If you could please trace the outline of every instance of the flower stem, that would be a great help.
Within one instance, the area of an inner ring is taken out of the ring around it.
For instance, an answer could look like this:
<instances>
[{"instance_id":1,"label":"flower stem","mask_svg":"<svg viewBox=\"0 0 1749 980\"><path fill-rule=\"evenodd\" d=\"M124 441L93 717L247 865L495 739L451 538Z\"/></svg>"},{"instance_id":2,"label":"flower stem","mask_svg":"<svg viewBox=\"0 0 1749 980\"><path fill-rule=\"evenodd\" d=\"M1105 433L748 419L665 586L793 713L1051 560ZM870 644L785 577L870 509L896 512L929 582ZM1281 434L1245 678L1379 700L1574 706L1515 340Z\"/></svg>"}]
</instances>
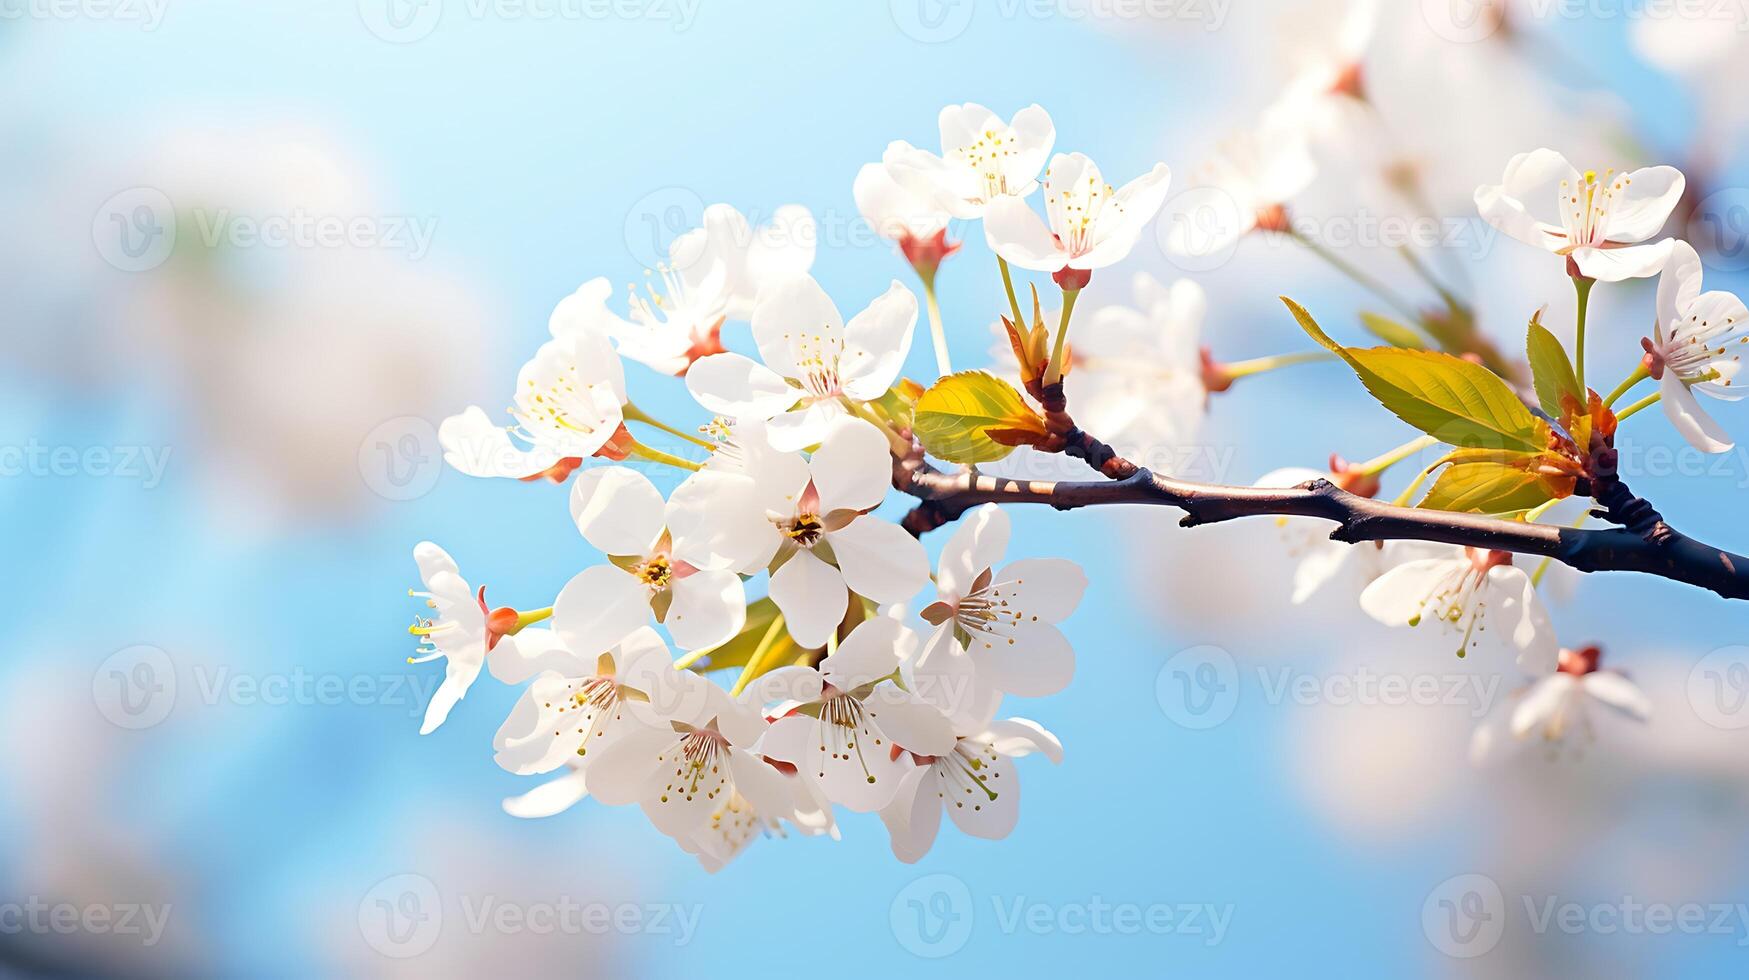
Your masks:
<instances>
[{"instance_id":1,"label":"flower stem","mask_svg":"<svg viewBox=\"0 0 1749 980\"><path fill-rule=\"evenodd\" d=\"M939 307L935 286L935 271L919 274L924 288L926 306L931 328L935 354L939 375L944 377L953 373L947 341Z\"/></svg>"},{"instance_id":2,"label":"flower stem","mask_svg":"<svg viewBox=\"0 0 1749 980\"><path fill-rule=\"evenodd\" d=\"M1440 464L1436 463L1419 472L1419 473L1410 484L1394 501L1395 506L1403 507L1410 506L1411 499L1431 474Z\"/></svg>"},{"instance_id":3,"label":"flower stem","mask_svg":"<svg viewBox=\"0 0 1749 980\"><path fill-rule=\"evenodd\" d=\"M632 403L627 402L622 409L625 420L639 422L703 448L714 448L713 444L697 436L662 422L650 416Z\"/></svg>"},{"instance_id":4,"label":"flower stem","mask_svg":"<svg viewBox=\"0 0 1749 980\"><path fill-rule=\"evenodd\" d=\"M1221 372L1224 376L1235 379L1294 365L1332 360L1336 359L1336 354L1323 350L1283 354L1227 363L1220 365Z\"/></svg>"},{"instance_id":5,"label":"flower stem","mask_svg":"<svg viewBox=\"0 0 1749 980\"><path fill-rule=\"evenodd\" d=\"M1063 297L1063 307L1059 327L1054 341L1053 348L1042 382L1047 386L1059 383L1062 378L1062 371L1066 342L1071 315L1080 291L1064 289L1062 293Z\"/></svg>"},{"instance_id":6,"label":"flower stem","mask_svg":"<svg viewBox=\"0 0 1749 980\"><path fill-rule=\"evenodd\" d=\"M1357 465L1352 472L1372 476L1381 474L1393 466L1431 446L1438 445L1440 440L1431 436L1422 436L1392 450Z\"/></svg>"},{"instance_id":7,"label":"flower stem","mask_svg":"<svg viewBox=\"0 0 1749 980\"><path fill-rule=\"evenodd\" d=\"M1650 373L1646 366L1642 363L1619 385L1603 401L1604 407L1611 407L1623 396L1642 381L1650 378Z\"/></svg>"},{"instance_id":8,"label":"flower stem","mask_svg":"<svg viewBox=\"0 0 1749 980\"><path fill-rule=\"evenodd\" d=\"M774 617L769 627L750 656L743 670L730 690L730 697L739 696L751 682L763 673L762 667L775 647L776 640L785 625L784 616L778 612Z\"/></svg>"},{"instance_id":9,"label":"flower stem","mask_svg":"<svg viewBox=\"0 0 1749 980\"><path fill-rule=\"evenodd\" d=\"M1381 282L1340 257L1330 250L1312 240L1297 230L1290 230L1287 234L1293 240L1362 287L1416 322L1421 321L1421 314L1413 306Z\"/></svg>"},{"instance_id":10,"label":"flower stem","mask_svg":"<svg viewBox=\"0 0 1749 980\"><path fill-rule=\"evenodd\" d=\"M1587 391L1585 375L1586 359L1586 328L1589 296L1595 281L1585 277L1575 277L1576 307L1575 373L1581 392Z\"/></svg>"},{"instance_id":11,"label":"flower stem","mask_svg":"<svg viewBox=\"0 0 1749 980\"><path fill-rule=\"evenodd\" d=\"M1018 328L1026 325L1014 288L1010 268L1005 259L998 255L998 261L1007 297L1012 311L1014 324Z\"/></svg>"},{"instance_id":12,"label":"flower stem","mask_svg":"<svg viewBox=\"0 0 1749 980\"><path fill-rule=\"evenodd\" d=\"M1398 251L1422 280L1443 297L1449 297L1454 294L1437 278L1410 246L1399 246ZM1433 210L1427 213L1434 214Z\"/></svg>"},{"instance_id":13,"label":"flower stem","mask_svg":"<svg viewBox=\"0 0 1749 980\"><path fill-rule=\"evenodd\" d=\"M696 472L702 468L701 464L669 454L634 441L631 446L628 454L648 461L666 465L689 471Z\"/></svg>"},{"instance_id":14,"label":"flower stem","mask_svg":"<svg viewBox=\"0 0 1749 980\"><path fill-rule=\"evenodd\" d=\"M1627 419L1642 410L1658 402L1661 397L1661 392L1655 392L1634 403L1616 415L1618 423Z\"/></svg>"},{"instance_id":15,"label":"flower stem","mask_svg":"<svg viewBox=\"0 0 1749 980\"><path fill-rule=\"evenodd\" d=\"M516 632L530 625L549 619L553 614L553 607L549 606L539 609L518 612Z\"/></svg>"}]
</instances>

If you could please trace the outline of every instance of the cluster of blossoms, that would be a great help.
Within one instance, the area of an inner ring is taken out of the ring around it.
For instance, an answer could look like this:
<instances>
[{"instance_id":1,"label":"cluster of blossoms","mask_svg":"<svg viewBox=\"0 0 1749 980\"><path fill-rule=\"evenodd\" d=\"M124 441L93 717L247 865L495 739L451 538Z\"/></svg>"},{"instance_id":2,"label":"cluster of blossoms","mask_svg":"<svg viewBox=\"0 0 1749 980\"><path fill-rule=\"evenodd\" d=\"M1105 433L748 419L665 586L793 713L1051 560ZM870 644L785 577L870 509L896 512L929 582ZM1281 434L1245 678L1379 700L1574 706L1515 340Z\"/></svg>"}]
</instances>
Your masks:
<instances>
[{"instance_id":1,"label":"cluster of blossoms","mask_svg":"<svg viewBox=\"0 0 1749 980\"><path fill-rule=\"evenodd\" d=\"M1018 819L1018 756L1061 757L1058 739L1032 720L1001 716L1005 698L1053 696L1070 684L1075 656L1061 629L1087 585L1079 567L1059 558L1005 561L1009 519L994 503L946 508L915 487L919 474L1001 461L1018 449L1076 456L1116 480L1139 473L1119 452L1187 444L1210 398L1244 376L1330 356L1320 351L1221 365L1199 344L1206 300L1197 284L1135 277L1135 305L1095 309L1067 344L1075 301L1094 273L1126 258L1164 203L1170 174L1164 164L1117 188L1082 154L1054 154L1055 125L1038 105L1004 118L970 103L940 112L940 153L896 141L853 184L858 206L913 267L927 302L894 280L849 318L813 278L812 216L790 205L759 229L726 204L707 209L701 227L677 238L651 284L616 310L606 279L588 281L553 311L547 340L519 373L505 427L474 406L439 428L447 462L468 475L568 484L572 520L603 561L577 573L544 609L494 608L434 543L414 549L431 615L414 624L426 660L445 659L446 678L430 704L423 732L439 727L483 669L524 692L494 740L497 763L517 775L556 776L504 805L514 816L550 816L589 796L610 805L638 803L654 825L715 870L764 833L838 836L835 808L881 815L898 858L914 862L931 848L944 810L965 834L1001 839ZM1474 334L1441 334L1432 315L1417 321L1444 349L1413 339L1369 350L1339 346L1290 301L1307 332L1361 375L1380 402L1427 435L1366 463L1272 472L1259 485L1288 487L1326 478L1354 495L1376 496L1385 470L1440 443L1453 446L1414 480L1399 504L1440 473L1420 507L1535 520L1560 500L1603 487L1616 424L1659 400L1681 434L1707 452L1731 446L1694 394L1731 398L1746 309L1730 294L1701 292L1699 257L1684 243L1654 239L1684 190L1674 168L1579 173L1548 149L1514 157L1501 184L1478 189L1475 202L1488 222L1563 259L1579 295L1576 359L1533 317L1528 346L1541 411L1533 414L1467 343ZM1537 590L1549 564L1527 571L1507 552L1408 542L1350 545L1328 539L1306 518L1285 518L1299 550L1295 603L1346 584L1365 613L1391 627L1432 623L1456 636L1458 653L1502 647L1531 680L1512 713L1477 732L1478 758L1504 743L1581 727L1590 701L1644 719L1647 702L1621 674L1600 669L1597 648L1561 649ZM996 328L1001 373L953 372L934 291L953 221L981 221L1010 306ZM1593 282L1661 274L1656 316L1639 368L1605 399L1584 386L1584 307ZM1316 112L1290 101L1218 168L1267 230L1284 230L1281 201L1308 177L1299 163ZM677 379L711 420L691 431L656 420L628 399L624 359ZM941 378L928 387L902 376L923 305ZM1062 297L1053 332L1034 288L1027 316L1010 268L1048 274ZM933 572L919 534L957 519ZM879 512L895 488L925 501L898 523ZM677 456L639 441L632 424L659 430L683 447ZM1355 98L1359 76L1338 70L1320 91ZM1661 391L1617 413L1615 400L1650 378ZM667 496L631 460L680 477ZM1555 222L1531 216L1536 200L1553 202ZM1457 387L1480 393L1468 402L1439 394ZM744 328L751 352L728 349Z\"/></svg>"},{"instance_id":2,"label":"cluster of blossoms","mask_svg":"<svg viewBox=\"0 0 1749 980\"><path fill-rule=\"evenodd\" d=\"M913 449L907 413L920 387L900 377L920 314L917 295L895 280L848 319L812 276L812 216L792 205L757 230L733 207L715 205L697 229L677 238L652 283L617 310L607 280L592 279L556 306L546 341L519 373L506 426L474 406L439 427L446 461L467 475L569 484L570 513L582 538L604 558L576 574L544 609L493 608L440 547L427 541L414 549L430 614L414 624L425 660L444 659L446 674L421 731L435 731L487 666L495 680L525 688L494 740L496 762L513 774L552 777L504 807L518 817L551 816L586 798L641 807L653 824L714 871L763 833L838 834L834 808L881 814L899 858L915 862L932 847L944 811L965 834L1004 838L1019 816L1018 757L1035 752L1060 761L1059 740L1033 720L1000 716L1005 696L1042 697L1062 691L1074 673L1074 652L1059 626L1075 609L1087 583L1078 565L1058 558L1005 561L1009 518L992 504L969 512L942 548L933 576L922 542L877 511L893 489L895 464ZM1018 265L1078 286L1129 252L1165 196L1165 166L1115 191L1084 155L1051 155L1055 127L1037 105L1005 122L978 105L943 110L940 154L897 143L856 178L855 195L872 224L894 240L931 294L953 219L984 218L991 246ZM679 379L710 420L694 432L655 420L628 399L624 360ZM638 440L633 425L658 428L686 449L676 456ZM633 462L672 469L682 478L666 495ZM732 322L750 333L751 355L728 350ZM1042 188L1049 217L1040 219L1025 202Z\"/></svg>"}]
</instances>

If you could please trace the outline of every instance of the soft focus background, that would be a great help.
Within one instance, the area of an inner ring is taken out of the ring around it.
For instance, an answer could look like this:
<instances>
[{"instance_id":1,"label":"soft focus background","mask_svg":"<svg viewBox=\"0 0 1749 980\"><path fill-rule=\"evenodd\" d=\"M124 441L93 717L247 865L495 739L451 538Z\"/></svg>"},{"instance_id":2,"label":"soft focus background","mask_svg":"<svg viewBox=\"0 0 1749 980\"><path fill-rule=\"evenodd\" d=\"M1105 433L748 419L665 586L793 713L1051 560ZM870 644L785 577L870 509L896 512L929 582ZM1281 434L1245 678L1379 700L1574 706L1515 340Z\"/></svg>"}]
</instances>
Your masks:
<instances>
[{"instance_id":1,"label":"soft focus background","mask_svg":"<svg viewBox=\"0 0 1749 980\"><path fill-rule=\"evenodd\" d=\"M489 741L515 694L483 680L436 735L415 734L441 665L408 666L412 544L437 539L501 602L541 606L589 556L567 518L563 487L471 480L440 469L434 424L470 402L497 408L557 300L593 275L636 283L707 202L728 201L758 220L795 201L820 218L818 278L851 310L908 271L856 216L850 180L894 138L933 148L940 106L978 100L1006 115L1036 100L1056 118L1059 150L1084 149L1120 180L1164 159L1183 185L1218 139L1249 123L1337 18L1334 5L1273 0L899 0L847 4L700 0L5 0L0 3L0 197L7 220L0 256L0 587L12 627L0 671L0 976L790 975L1033 975L1073 968L1188 976L1739 976L1749 928L1749 613L1684 586L1621 575L1578 581L1554 614L1568 646L1596 641L1657 703L1650 725L1612 724L1484 771L1466 761L1469 730L1523 681L1507 664L1458 662L1444 638L1379 629L1346 603L1288 605L1289 549L1271 523L1178 532L1170 514L1017 512L1014 553L1074 557L1094 583L1068 629L1081 658L1070 690L1020 710L1063 738L1064 764L1024 759L1025 813L1009 841L977 842L948 829L919 866L898 864L875 817L845 817L844 840L767 840L712 877L632 811L587 805L542 822L514 821L498 803L528 786L493 766ZM1749 207L1738 94L1749 23L1735 3L1391 2L1363 59L1390 161L1417 167L1449 223L1425 254L1466 278L1487 330L1512 349L1535 307L1570 332L1572 300L1558 263L1478 226L1468 200L1516 152L1547 144L1600 169L1672 162L1691 177L1686 219L1716 288L1749 289ZM1201 447L1180 447L1188 475L1246 483L1276 466L1372 456L1406 438L1341 369L1318 365L1256 380L1215 399ZM1150 237L1082 301L1126 299L1129 268L1201 280L1212 298L1205 340L1227 360L1306 347L1274 296L1292 293L1350 342L1367 297L1292 246L1248 239L1234 254L1180 269ZM1742 551L1749 453L1700 458L1650 411L1624 434L1626 478L1686 531ZM1299 209L1350 259L1414 293L1387 227L1416 213L1381 189L1372 147L1321 145L1322 175ZM940 280L956 363L983 364L1001 294L993 260L975 230ZM1595 379L1620 378L1649 326L1652 286L1599 288L1591 333ZM257 241L246 228L278 221L338 223L346 241ZM635 370L638 402L691 425L681 386ZM1380 694L1379 677L1433 684L1434 696ZM1725 427L1749 437L1749 416L1718 406ZM932 370L920 341L910 371Z\"/></svg>"}]
</instances>

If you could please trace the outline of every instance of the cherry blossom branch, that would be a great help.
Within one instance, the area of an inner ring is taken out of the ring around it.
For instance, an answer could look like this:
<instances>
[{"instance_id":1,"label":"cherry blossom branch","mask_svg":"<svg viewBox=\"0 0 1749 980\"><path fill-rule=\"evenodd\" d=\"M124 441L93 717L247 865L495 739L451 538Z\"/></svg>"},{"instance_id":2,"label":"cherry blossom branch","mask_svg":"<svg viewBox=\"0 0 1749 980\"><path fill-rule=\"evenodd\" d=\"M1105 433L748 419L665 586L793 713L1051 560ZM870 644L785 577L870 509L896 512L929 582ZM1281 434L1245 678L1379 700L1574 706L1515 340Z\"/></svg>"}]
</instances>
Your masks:
<instances>
[{"instance_id":1,"label":"cherry blossom branch","mask_svg":"<svg viewBox=\"0 0 1749 980\"><path fill-rule=\"evenodd\" d=\"M1103 442L1076 427L1065 412L1060 386L1039 392L1054 439L1042 449L1079 458L1109 478L1105 481L1026 481L967 472L946 474L927 463L919 447L894 462L894 487L921 501L900 523L915 536L950 523L980 504L1045 504L1059 510L1126 504L1177 507L1185 512L1181 526L1193 527L1253 516L1293 516L1334 521L1331 539L1353 544L1367 541L1416 540L1539 556L1559 561L1583 572L1636 571L1705 588L1726 598L1749 600L1749 559L1696 541L1671 528L1648 502L1634 495L1616 475L1598 480L1590 490L1599 507L1594 513L1620 527L1583 529L1400 506L1347 492L1325 479L1290 488L1266 488L1207 484L1175 479L1134 465Z\"/></svg>"}]
</instances>

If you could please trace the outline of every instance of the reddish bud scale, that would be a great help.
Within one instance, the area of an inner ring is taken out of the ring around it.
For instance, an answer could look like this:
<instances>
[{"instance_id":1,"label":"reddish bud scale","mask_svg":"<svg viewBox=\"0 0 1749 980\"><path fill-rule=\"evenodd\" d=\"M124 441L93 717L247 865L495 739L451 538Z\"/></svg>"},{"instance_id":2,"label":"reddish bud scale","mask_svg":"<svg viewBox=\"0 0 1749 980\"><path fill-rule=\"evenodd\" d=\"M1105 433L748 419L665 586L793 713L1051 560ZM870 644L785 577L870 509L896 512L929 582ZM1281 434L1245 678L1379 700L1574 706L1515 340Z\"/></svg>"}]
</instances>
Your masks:
<instances>
[{"instance_id":1,"label":"reddish bud scale","mask_svg":"<svg viewBox=\"0 0 1749 980\"><path fill-rule=\"evenodd\" d=\"M943 228L931 235L921 238L905 232L898 241L901 253L923 279L927 281L933 278L943 259L959 250L961 243L947 241L947 230Z\"/></svg>"},{"instance_id":2,"label":"reddish bud scale","mask_svg":"<svg viewBox=\"0 0 1749 980\"><path fill-rule=\"evenodd\" d=\"M1205 346L1200 350L1202 382L1205 391L1212 393L1221 393L1230 389L1236 379L1226 370L1225 366L1215 361L1209 348Z\"/></svg>"},{"instance_id":3,"label":"reddish bud scale","mask_svg":"<svg viewBox=\"0 0 1749 980\"><path fill-rule=\"evenodd\" d=\"M1067 292L1079 291L1087 286L1091 278L1091 270L1083 270L1066 267L1052 274L1053 281L1062 289Z\"/></svg>"},{"instance_id":4,"label":"reddish bud scale","mask_svg":"<svg viewBox=\"0 0 1749 980\"><path fill-rule=\"evenodd\" d=\"M1576 676L1582 676L1597 671L1601 656L1601 648L1594 644L1577 650L1563 649L1559 650L1558 671Z\"/></svg>"},{"instance_id":5,"label":"reddish bud scale","mask_svg":"<svg viewBox=\"0 0 1749 980\"><path fill-rule=\"evenodd\" d=\"M1360 472L1356 467L1337 454L1332 453L1329 460L1330 481L1344 491L1359 496L1371 498L1377 495L1381 487L1381 481L1379 475Z\"/></svg>"},{"instance_id":6,"label":"reddish bud scale","mask_svg":"<svg viewBox=\"0 0 1749 980\"><path fill-rule=\"evenodd\" d=\"M1258 230L1275 233L1287 233L1291 228L1291 223L1289 215L1285 206L1281 204L1271 204L1258 209L1255 220L1255 226Z\"/></svg>"}]
</instances>

